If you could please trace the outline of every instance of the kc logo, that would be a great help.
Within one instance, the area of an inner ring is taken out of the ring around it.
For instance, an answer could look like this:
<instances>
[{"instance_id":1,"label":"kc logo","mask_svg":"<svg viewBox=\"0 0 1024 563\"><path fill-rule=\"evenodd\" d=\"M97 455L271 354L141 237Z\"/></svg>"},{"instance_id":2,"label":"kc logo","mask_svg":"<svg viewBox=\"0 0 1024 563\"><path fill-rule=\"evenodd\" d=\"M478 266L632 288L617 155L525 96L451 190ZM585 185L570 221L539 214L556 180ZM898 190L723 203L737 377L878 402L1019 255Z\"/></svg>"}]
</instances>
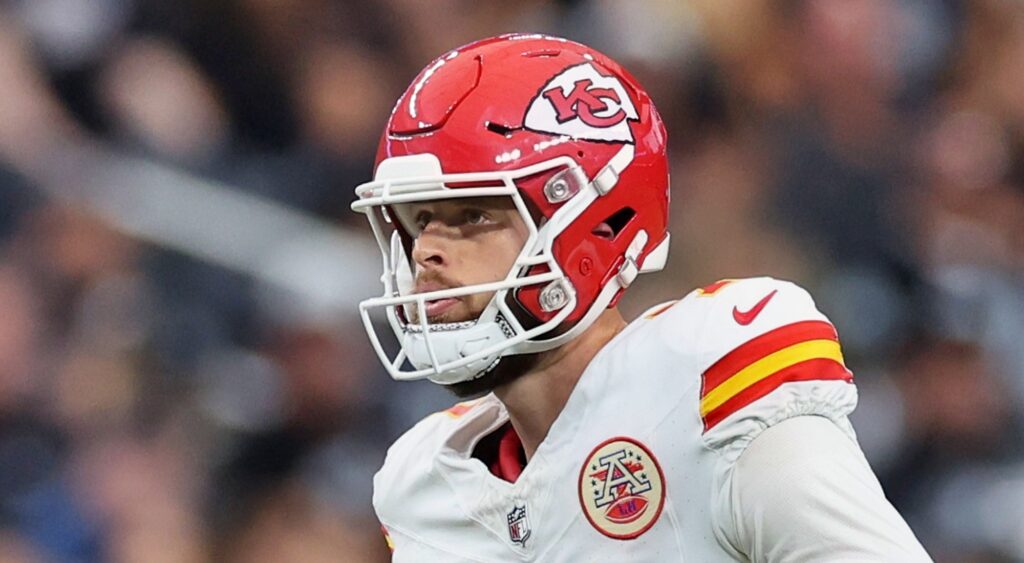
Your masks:
<instances>
[{"instance_id":1,"label":"kc logo","mask_svg":"<svg viewBox=\"0 0 1024 563\"><path fill-rule=\"evenodd\" d=\"M530 104L524 118L525 127L535 131L579 139L633 143L634 139L629 124L630 120L638 120L638 114L622 83L616 77L603 75L590 62L566 68L547 82Z\"/></svg>"},{"instance_id":2,"label":"kc logo","mask_svg":"<svg viewBox=\"0 0 1024 563\"><path fill-rule=\"evenodd\" d=\"M557 87L543 92L543 96L549 100L555 108L557 113L556 118L560 124L577 117L589 126L601 128L613 126L626 118L626 113L621 107L617 107L615 112L605 117L598 117L594 112L604 112L609 109L609 105L602 98L617 105L622 103L620 97L613 89L593 87L593 82L589 79L583 79L576 82L572 91L568 96L564 95L561 88Z\"/></svg>"}]
</instances>

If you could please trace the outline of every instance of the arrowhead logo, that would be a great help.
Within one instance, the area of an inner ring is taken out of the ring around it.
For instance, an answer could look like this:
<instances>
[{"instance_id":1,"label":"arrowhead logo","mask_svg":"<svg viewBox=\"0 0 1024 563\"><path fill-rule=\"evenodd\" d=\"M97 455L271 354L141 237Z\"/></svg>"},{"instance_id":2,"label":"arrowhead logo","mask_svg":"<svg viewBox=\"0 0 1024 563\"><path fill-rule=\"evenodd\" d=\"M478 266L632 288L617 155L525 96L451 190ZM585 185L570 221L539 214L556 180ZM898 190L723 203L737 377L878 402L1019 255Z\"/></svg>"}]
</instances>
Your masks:
<instances>
[{"instance_id":1,"label":"arrowhead logo","mask_svg":"<svg viewBox=\"0 0 1024 563\"><path fill-rule=\"evenodd\" d=\"M773 290L747 311L741 312L738 308L734 306L733 311L734 320L739 324L745 326L751 324L777 292L777 290Z\"/></svg>"},{"instance_id":2,"label":"arrowhead logo","mask_svg":"<svg viewBox=\"0 0 1024 563\"><path fill-rule=\"evenodd\" d=\"M631 143L635 142L628 120L639 120L638 114L623 85L616 77L602 75L590 62L566 68L548 81L529 105L524 120L524 125L527 129L555 135L565 135L578 139Z\"/></svg>"}]
</instances>

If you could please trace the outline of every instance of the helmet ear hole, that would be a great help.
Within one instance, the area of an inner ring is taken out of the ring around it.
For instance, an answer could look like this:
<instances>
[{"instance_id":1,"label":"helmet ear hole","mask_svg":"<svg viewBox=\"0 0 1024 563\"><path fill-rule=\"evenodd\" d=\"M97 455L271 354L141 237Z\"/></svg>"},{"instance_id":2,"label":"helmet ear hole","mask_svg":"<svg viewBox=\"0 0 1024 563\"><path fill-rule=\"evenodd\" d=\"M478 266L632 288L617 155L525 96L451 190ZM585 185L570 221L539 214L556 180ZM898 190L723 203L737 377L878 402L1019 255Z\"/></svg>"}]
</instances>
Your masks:
<instances>
[{"instance_id":1,"label":"helmet ear hole","mask_svg":"<svg viewBox=\"0 0 1024 563\"><path fill-rule=\"evenodd\" d=\"M590 232L600 238L605 239L610 241L615 240L622 231L635 216L636 212L631 208L627 207L621 209L605 219L605 220L597 224Z\"/></svg>"}]
</instances>

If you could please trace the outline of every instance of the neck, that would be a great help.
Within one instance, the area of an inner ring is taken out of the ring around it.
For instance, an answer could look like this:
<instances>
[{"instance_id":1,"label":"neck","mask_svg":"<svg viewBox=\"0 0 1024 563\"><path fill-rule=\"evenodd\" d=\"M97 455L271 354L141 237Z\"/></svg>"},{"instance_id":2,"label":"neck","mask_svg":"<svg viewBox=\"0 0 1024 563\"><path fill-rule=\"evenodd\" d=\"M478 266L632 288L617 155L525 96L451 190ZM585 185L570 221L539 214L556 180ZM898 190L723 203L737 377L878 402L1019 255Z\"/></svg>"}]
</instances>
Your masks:
<instances>
[{"instance_id":1,"label":"neck","mask_svg":"<svg viewBox=\"0 0 1024 563\"><path fill-rule=\"evenodd\" d=\"M539 360L528 372L508 383L497 387L494 392L506 407L513 427L521 439L527 458L530 459L563 409L583 372L597 353L617 334L627 325L617 309L609 309L602 314L594 324L578 337L567 344L542 354Z\"/></svg>"}]
</instances>

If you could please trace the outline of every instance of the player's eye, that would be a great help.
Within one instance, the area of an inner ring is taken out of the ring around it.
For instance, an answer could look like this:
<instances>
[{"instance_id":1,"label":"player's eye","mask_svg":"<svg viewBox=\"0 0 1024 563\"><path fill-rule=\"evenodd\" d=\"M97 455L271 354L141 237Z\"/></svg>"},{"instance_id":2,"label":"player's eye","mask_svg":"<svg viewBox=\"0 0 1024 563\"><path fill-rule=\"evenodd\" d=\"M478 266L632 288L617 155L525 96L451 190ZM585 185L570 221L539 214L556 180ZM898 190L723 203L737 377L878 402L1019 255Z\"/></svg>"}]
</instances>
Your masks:
<instances>
[{"instance_id":1,"label":"player's eye","mask_svg":"<svg viewBox=\"0 0 1024 563\"><path fill-rule=\"evenodd\" d=\"M432 219L432 215L429 211L421 210L415 215L415 219L414 223L418 231L423 231Z\"/></svg>"},{"instance_id":2,"label":"player's eye","mask_svg":"<svg viewBox=\"0 0 1024 563\"><path fill-rule=\"evenodd\" d=\"M479 225L484 224L490 221L490 217L484 212L478 209L469 208L464 211L464 217L467 224L474 225Z\"/></svg>"}]
</instances>

